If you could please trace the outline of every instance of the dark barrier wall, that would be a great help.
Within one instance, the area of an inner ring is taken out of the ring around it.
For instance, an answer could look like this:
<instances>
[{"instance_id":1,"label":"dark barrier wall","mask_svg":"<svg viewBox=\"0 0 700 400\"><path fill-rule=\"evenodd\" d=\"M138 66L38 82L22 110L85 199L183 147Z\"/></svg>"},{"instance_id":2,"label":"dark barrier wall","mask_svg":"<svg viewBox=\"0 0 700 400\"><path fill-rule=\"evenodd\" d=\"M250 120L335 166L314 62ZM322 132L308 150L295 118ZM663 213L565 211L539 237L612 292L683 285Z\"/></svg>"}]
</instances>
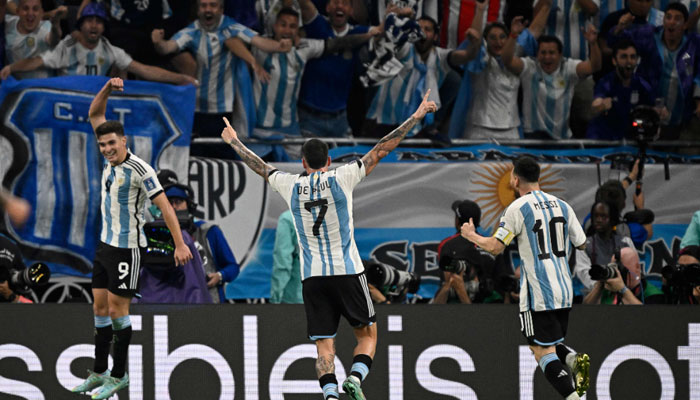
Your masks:
<instances>
[{"instance_id":1,"label":"dark barrier wall","mask_svg":"<svg viewBox=\"0 0 700 400\"><path fill-rule=\"evenodd\" d=\"M132 385L118 399L188 399L295 400L323 398L314 371L315 346L305 338L305 320L303 306L267 305L203 306L140 306L133 307L132 321L134 330L128 368ZM379 345L369 378L364 383L366 395L372 400L499 399L558 399L539 370L519 331L516 306L378 306ZM598 307L577 306L571 314L567 344L590 354L592 362L591 388L586 399L700 399L700 308L688 306ZM0 305L0 399L78 399L66 389L77 384L92 365L92 311L89 305L50 304L21 306ZM342 321L337 348L336 372L341 383L352 364L352 330Z\"/></svg>"}]
</instances>

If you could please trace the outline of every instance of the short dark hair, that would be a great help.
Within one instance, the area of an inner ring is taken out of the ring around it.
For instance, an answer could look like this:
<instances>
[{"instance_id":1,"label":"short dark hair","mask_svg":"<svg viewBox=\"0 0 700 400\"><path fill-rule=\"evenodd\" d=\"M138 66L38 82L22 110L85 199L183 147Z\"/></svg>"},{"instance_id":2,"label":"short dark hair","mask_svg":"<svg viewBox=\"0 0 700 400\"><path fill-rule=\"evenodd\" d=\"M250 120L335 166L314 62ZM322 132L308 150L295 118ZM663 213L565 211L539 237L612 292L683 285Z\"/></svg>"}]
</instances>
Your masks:
<instances>
[{"instance_id":1,"label":"short dark hair","mask_svg":"<svg viewBox=\"0 0 700 400\"><path fill-rule=\"evenodd\" d=\"M437 32L439 31L439 25L437 21L433 18L427 15L424 15L417 19L417 21L419 21L424 20L430 22L433 26L434 31Z\"/></svg>"},{"instance_id":2,"label":"short dark hair","mask_svg":"<svg viewBox=\"0 0 700 400\"><path fill-rule=\"evenodd\" d=\"M95 133L98 138L103 135L114 133L118 136L124 136L124 129L122 123L118 121L114 120L108 120L100 125L95 129Z\"/></svg>"},{"instance_id":3,"label":"short dark hair","mask_svg":"<svg viewBox=\"0 0 700 400\"><path fill-rule=\"evenodd\" d=\"M310 169L319 169L325 166L328 158L328 145L324 142L318 139L313 138L306 141L302 147L302 156Z\"/></svg>"},{"instance_id":4,"label":"short dark hair","mask_svg":"<svg viewBox=\"0 0 700 400\"><path fill-rule=\"evenodd\" d=\"M278 12L277 17L278 18L283 15L290 15L295 17L300 20L300 16L298 12L292 8L288 7L284 7Z\"/></svg>"},{"instance_id":5,"label":"short dark hair","mask_svg":"<svg viewBox=\"0 0 700 400\"><path fill-rule=\"evenodd\" d=\"M484 30L483 37L486 38L489 34L492 29L497 28L503 30L503 31L507 36L509 33L509 31L505 24L498 22L493 22L488 24Z\"/></svg>"},{"instance_id":6,"label":"short dark hair","mask_svg":"<svg viewBox=\"0 0 700 400\"><path fill-rule=\"evenodd\" d=\"M539 179L540 175L540 167L536 161L532 157L528 156L521 156L513 161L513 167L514 165L513 173L526 183L537 183Z\"/></svg>"},{"instance_id":7,"label":"short dark hair","mask_svg":"<svg viewBox=\"0 0 700 400\"><path fill-rule=\"evenodd\" d=\"M665 11L666 13L670 10L674 10L680 12L684 17L684 21L687 21L689 17L689 12L687 7L683 4L679 2L675 2L677 3L672 3L668 4Z\"/></svg>"},{"instance_id":8,"label":"short dark hair","mask_svg":"<svg viewBox=\"0 0 700 400\"><path fill-rule=\"evenodd\" d=\"M626 199L626 192L621 182L617 180L608 180L597 189L595 196L595 202L607 202L615 205L619 212L624 206Z\"/></svg>"},{"instance_id":9,"label":"short dark hair","mask_svg":"<svg viewBox=\"0 0 700 400\"><path fill-rule=\"evenodd\" d=\"M563 45L561 41L558 37L551 35L541 35L537 41L538 45L537 52L538 50L538 53L540 48L543 43L555 43L557 47L559 53L563 53Z\"/></svg>"},{"instance_id":10,"label":"short dark hair","mask_svg":"<svg viewBox=\"0 0 700 400\"><path fill-rule=\"evenodd\" d=\"M635 52L637 52L637 49L633 41L627 38L623 38L615 43L612 48L613 52L612 57L615 58L619 50L625 50L631 47L635 49Z\"/></svg>"}]
</instances>

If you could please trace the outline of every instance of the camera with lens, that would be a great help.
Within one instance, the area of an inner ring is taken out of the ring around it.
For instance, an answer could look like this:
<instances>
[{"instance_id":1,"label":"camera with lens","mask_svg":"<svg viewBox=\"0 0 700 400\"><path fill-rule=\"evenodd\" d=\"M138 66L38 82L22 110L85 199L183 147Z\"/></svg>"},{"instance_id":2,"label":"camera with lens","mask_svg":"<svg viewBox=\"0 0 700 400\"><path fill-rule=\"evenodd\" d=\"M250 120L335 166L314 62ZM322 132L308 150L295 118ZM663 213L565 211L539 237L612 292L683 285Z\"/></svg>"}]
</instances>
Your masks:
<instances>
[{"instance_id":1,"label":"camera with lens","mask_svg":"<svg viewBox=\"0 0 700 400\"><path fill-rule=\"evenodd\" d=\"M678 288L687 287L691 288L693 287L700 286L700 264L690 264L682 265L677 264L673 265L666 265L662 270L662 274L669 286L678 287Z\"/></svg>"},{"instance_id":2,"label":"camera with lens","mask_svg":"<svg viewBox=\"0 0 700 400\"><path fill-rule=\"evenodd\" d=\"M0 265L0 282L4 282L7 281L10 288L14 291L22 293L26 293L36 287L44 285L50 280L50 269L45 263L35 263L27 268L18 269L10 268L1 264Z\"/></svg>"},{"instance_id":3,"label":"camera with lens","mask_svg":"<svg viewBox=\"0 0 700 400\"><path fill-rule=\"evenodd\" d=\"M461 274L469 269L470 267L468 263L465 259L452 258L449 263L445 264L440 268L444 271L453 273L457 274Z\"/></svg>"},{"instance_id":4,"label":"camera with lens","mask_svg":"<svg viewBox=\"0 0 700 400\"><path fill-rule=\"evenodd\" d=\"M621 260L621 249L617 249L614 253L614 260L606 265L592 264L588 273L592 280L599 281L605 281L616 277L617 272L619 269L621 277L624 282L627 282L628 269L618 261Z\"/></svg>"},{"instance_id":5,"label":"camera with lens","mask_svg":"<svg viewBox=\"0 0 700 400\"><path fill-rule=\"evenodd\" d=\"M418 291L420 284L420 277L410 272L399 270L391 266L375 262L366 262L365 267L367 277L367 281L379 290L384 296L391 297L393 301L404 297L406 293L410 293L414 294Z\"/></svg>"},{"instance_id":6,"label":"camera with lens","mask_svg":"<svg viewBox=\"0 0 700 400\"><path fill-rule=\"evenodd\" d=\"M631 112L631 135L637 140L641 142L647 142L655 140L659 137L660 119L658 112L654 107L643 105L638 105Z\"/></svg>"}]
</instances>

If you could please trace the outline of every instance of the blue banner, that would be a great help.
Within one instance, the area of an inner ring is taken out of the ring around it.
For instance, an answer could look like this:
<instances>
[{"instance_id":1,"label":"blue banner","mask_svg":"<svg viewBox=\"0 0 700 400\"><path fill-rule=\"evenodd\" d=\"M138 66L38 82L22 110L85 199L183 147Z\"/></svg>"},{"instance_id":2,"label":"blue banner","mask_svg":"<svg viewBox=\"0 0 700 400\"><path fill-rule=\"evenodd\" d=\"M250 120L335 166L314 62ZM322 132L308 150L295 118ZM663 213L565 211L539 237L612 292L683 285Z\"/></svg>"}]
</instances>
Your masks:
<instances>
[{"instance_id":1,"label":"blue banner","mask_svg":"<svg viewBox=\"0 0 700 400\"><path fill-rule=\"evenodd\" d=\"M17 81L10 79L0 86L0 101L3 118L0 145L11 148L12 160L0 160L0 177L4 171L3 185L11 189L13 193L28 200L34 211L25 225L18 230L6 225L11 234L18 238L25 258L50 262L53 271L74 274L89 274L100 230L100 178L104 161L98 150L92 128L88 120L88 110L93 97L107 81L107 77L63 77L47 79ZM193 86L176 86L138 81L125 81L123 92L113 93L108 102L106 118L123 122L130 150L156 168L170 168L186 172L194 110L195 90Z\"/></svg>"},{"instance_id":2,"label":"blue banner","mask_svg":"<svg viewBox=\"0 0 700 400\"><path fill-rule=\"evenodd\" d=\"M637 147L631 146L585 149L530 149L515 147L500 146L491 144L483 144L474 146L452 147L445 149L400 147L387 155L381 162L447 162L470 161L509 161L521 155L529 155L541 162L550 163L590 163L601 162L605 163L636 156L641 150ZM696 164L700 163L700 156L683 155L651 150L646 150L646 163L661 163L667 160L671 163L687 163ZM329 155L334 162L348 162L369 152L373 146L359 145L360 146L338 147L329 150Z\"/></svg>"}]
</instances>

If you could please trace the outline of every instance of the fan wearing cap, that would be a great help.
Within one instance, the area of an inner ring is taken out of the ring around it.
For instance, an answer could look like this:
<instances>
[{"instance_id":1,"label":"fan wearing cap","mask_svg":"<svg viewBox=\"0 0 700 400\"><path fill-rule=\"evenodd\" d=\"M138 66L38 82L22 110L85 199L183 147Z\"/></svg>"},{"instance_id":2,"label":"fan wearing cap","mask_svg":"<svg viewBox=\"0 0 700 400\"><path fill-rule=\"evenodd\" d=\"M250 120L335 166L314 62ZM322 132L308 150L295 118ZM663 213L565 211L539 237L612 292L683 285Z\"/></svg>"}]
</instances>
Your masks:
<instances>
[{"instance_id":1,"label":"fan wearing cap","mask_svg":"<svg viewBox=\"0 0 700 400\"><path fill-rule=\"evenodd\" d=\"M239 265L223 233L218 225L212 224L203 220L194 219L194 231L190 233L194 238L202 260L202 264L208 280L207 285L213 301L222 303L226 301L225 293L223 285L232 281L238 276L240 269ZM158 173L159 179L162 175L166 195L176 213L186 212L193 219L192 213L196 207L192 198L193 190L188 186L178 183L177 177L172 171L163 170Z\"/></svg>"},{"instance_id":2,"label":"fan wearing cap","mask_svg":"<svg viewBox=\"0 0 700 400\"><path fill-rule=\"evenodd\" d=\"M111 75L115 72L125 78L126 72L131 73L145 80L177 84L196 84L196 80L189 76L173 72L157 67L143 64L134 60L122 49L113 45L103 36L108 19L105 9L99 3L90 3L83 9L82 14L78 20L78 32L74 35L69 35L59 42L55 48L38 56L21 60L10 65L0 72L0 77L5 79L10 73L32 71L43 67L52 68L58 70L60 75L95 75L102 76Z\"/></svg>"},{"instance_id":3,"label":"fan wearing cap","mask_svg":"<svg viewBox=\"0 0 700 400\"><path fill-rule=\"evenodd\" d=\"M455 213L455 225L457 233L443 240L438 247L439 267L442 273L441 285L433 299L433 304L443 304L456 301L465 304L470 304L474 302L484 302L488 296L478 292L479 282L493 273L495 257L479 248L473 243L461 236L459 232L462 225L472 219L477 227L479 223L481 215L480 206L471 200L455 201L452 205L452 209ZM460 264L465 267L463 271L457 272L461 269ZM465 284L466 280L466 285L470 285L470 291Z\"/></svg>"}]
</instances>

